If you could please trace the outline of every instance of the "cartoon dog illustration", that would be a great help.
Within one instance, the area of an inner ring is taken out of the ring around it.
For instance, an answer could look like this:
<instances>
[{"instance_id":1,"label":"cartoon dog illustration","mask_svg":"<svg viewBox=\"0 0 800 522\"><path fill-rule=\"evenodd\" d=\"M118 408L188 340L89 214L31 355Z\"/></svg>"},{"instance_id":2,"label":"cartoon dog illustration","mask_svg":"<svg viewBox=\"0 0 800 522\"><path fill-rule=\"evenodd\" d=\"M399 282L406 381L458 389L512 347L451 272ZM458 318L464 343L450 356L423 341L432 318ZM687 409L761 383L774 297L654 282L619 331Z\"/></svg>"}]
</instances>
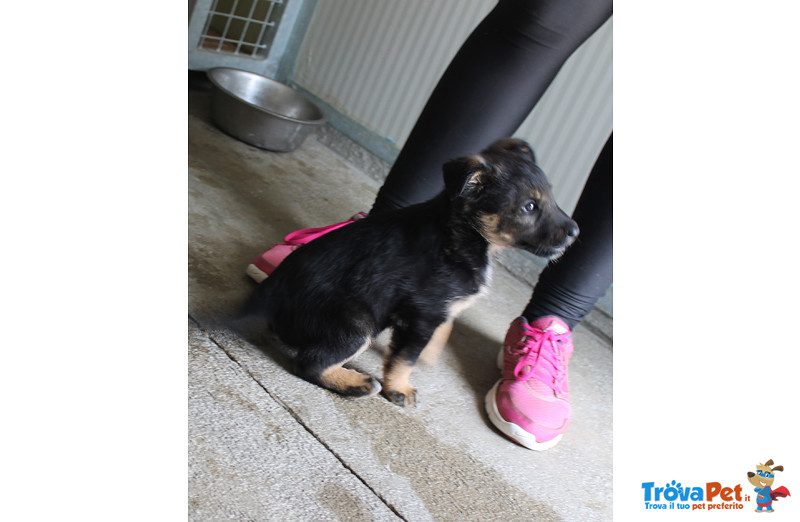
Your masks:
<instances>
[{"instance_id":1,"label":"cartoon dog illustration","mask_svg":"<svg viewBox=\"0 0 800 522\"><path fill-rule=\"evenodd\" d=\"M772 502L778 498L790 496L789 490L785 487L780 487L774 490L771 489L774 482L774 471L784 471L784 467L780 465L774 466L772 458L764 464L760 464L756 467L757 472L747 472L748 480L755 488L757 495L756 501L758 506L755 512L773 512Z\"/></svg>"}]
</instances>

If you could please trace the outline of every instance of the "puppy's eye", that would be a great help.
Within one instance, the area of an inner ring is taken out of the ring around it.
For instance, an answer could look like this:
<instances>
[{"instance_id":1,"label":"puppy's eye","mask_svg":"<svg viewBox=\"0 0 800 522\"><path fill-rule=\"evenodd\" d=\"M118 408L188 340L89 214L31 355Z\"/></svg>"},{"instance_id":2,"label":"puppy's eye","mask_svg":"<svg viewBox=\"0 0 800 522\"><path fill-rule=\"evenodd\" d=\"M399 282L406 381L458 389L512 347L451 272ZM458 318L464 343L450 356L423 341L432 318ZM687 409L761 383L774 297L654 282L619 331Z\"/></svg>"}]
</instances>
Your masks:
<instances>
[{"instance_id":1,"label":"puppy's eye","mask_svg":"<svg viewBox=\"0 0 800 522\"><path fill-rule=\"evenodd\" d=\"M522 208L523 212L529 213L535 210L536 206L535 202L531 201L528 201Z\"/></svg>"}]
</instances>

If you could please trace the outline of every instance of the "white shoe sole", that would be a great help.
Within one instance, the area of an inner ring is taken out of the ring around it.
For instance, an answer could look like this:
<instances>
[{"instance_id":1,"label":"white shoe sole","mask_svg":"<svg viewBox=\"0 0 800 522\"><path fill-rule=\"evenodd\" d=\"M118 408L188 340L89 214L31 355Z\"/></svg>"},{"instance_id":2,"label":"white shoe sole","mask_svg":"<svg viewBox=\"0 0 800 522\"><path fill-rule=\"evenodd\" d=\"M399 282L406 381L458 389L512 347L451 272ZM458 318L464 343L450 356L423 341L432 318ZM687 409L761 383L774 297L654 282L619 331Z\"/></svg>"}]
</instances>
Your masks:
<instances>
[{"instance_id":1,"label":"white shoe sole","mask_svg":"<svg viewBox=\"0 0 800 522\"><path fill-rule=\"evenodd\" d=\"M517 425L507 421L500 415L496 405L496 392L500 382L499 380L490 390L485 397L485 407L490 420L498 430L519 444L529 449L536 451L541 451L549 449L555 446L561 440L563 433L550 440L545 442L538 442L534 436Z\"/></svg>"},{"instance_id":2,"label":"white shoe sole","mask_svg":"<svg viewBox=\"0 0 800 522\"><path fill-rule=\"evenodd\" d=\"M260 269L254 264L250 264L246 270L246 274L253 279L256 283L260 283L268 277L267 274Z\"/></svg>"}]
</instances>

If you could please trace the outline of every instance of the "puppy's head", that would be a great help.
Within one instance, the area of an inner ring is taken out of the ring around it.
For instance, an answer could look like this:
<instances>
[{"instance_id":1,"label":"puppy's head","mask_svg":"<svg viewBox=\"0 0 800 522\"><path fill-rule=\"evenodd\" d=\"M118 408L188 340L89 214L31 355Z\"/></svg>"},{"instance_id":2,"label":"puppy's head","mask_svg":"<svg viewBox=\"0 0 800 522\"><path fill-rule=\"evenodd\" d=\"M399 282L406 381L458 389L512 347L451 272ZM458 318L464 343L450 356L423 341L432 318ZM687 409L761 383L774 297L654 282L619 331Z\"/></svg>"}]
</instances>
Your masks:
<instances>
[{"instance_id":1,"label":"puppy's head","mask_svg":"<svg viewBox=\"0 0 800 522\"><path fill-rule=\"evenodd\" d=\"M551 187L542 171L536 164L535 156L530 146L525 141L509 139L496 142L479 154L463 157L447 163L443 167L446 190L455 210L471 221L475 227L492 246L521 248L541 257L552 259L559 257L578 235L578 225L559 208L554 199Z\"/></svg>"}]
</instances>

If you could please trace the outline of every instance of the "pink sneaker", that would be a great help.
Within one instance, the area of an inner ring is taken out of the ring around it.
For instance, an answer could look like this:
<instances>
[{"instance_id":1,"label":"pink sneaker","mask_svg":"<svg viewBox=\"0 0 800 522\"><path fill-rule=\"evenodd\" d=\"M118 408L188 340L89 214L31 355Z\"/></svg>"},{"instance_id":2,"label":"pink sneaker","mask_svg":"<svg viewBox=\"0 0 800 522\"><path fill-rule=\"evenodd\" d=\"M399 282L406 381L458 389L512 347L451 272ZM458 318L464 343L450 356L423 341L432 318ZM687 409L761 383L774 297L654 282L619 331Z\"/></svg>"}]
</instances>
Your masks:
<instances>
[{"instance_id":1,"label":"pink sneaker","mask_svg":"<svg viewBox=\"0 0 800 522\"><path fill-rule=\"evenodd\" d=\"M541 450L549 449L558 443L569 424L571 416L567 368L573 349L570 330L564 322L555 317L543 317L529 324L523 316L511 323L498 359L498 365L502 370L502 377L487 394L485 404L489 418L500 431L516 442L530 449Z\"/></svg>"},{"instance_id":2,"label":"pink sneaker","mask_svg":"<svg viewBox=\"0 0 800 522\"><path fill-rule=\"evenodd\" d=\"M360 212L347 221L317 228L302 229L291 233L286 236L283 243L274 245L268 250L262 254L256 257L246 269L246 274L259 283L266 279L289 254L301 246L319 237L353 222L366 217L366 213Z\"/></svg>"}]
</instances>

